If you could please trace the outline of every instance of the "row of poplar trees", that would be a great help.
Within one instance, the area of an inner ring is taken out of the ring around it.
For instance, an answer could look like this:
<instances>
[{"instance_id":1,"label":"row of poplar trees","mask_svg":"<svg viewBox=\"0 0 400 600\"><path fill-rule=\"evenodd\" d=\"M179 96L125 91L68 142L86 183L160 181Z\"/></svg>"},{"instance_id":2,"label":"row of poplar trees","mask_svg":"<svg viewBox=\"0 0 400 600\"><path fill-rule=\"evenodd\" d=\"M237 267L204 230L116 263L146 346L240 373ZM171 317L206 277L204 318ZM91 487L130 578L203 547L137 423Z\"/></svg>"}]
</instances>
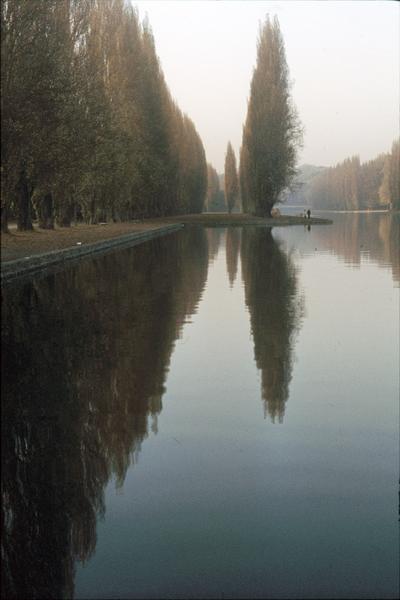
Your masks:
<instances>
[{"instance_id":1,"label":"row of poplar trees","mask_svg":"<svg viewBox=\"0 0 400 600\"><path fill-rule=\"evenodd\" d=\"M381 154L369 161L361 164L358 156L348 158L334 166L323 170L320 174L313 178L305 192L306 201L317 208L349 210L353 209L390 208L394 210L400 210L400 140L395 140L392 145L391 152Z\"/></svg>"},{"instance_id":2,"label":"row of poplar trees","mask_svg":"<svg viewBox=\"0 0 400 600\"><path fill-rule=\"evenodd\" d=\"M41 227L70 226L72 219L95 223L101 220L124 220L173 214L201 212L207 188L207 167L203 145L192 121L182 113L170 95L156 53L152 32L146 19L142 24L135 9L125 0L1 0L2 155L1 172L2 177L1 202L2 230L7 230L7 214L16 217L19 230L31 229L35 212Z\"/></svg>"}]
</instances>

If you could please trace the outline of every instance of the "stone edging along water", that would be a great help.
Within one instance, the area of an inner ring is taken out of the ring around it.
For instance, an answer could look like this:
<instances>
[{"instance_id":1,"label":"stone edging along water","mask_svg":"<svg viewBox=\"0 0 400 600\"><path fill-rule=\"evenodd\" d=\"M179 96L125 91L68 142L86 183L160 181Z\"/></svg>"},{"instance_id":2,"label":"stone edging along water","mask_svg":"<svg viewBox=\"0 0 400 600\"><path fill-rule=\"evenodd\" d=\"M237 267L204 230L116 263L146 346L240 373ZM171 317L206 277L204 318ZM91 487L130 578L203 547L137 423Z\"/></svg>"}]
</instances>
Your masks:
<instances>
[{"instance_id":1,"label":"stone edging along water","mask_svg":"<svg viewBox=\"0 0 400 600\"><path fill-rule=\"evenodd\" d=\"M157 237L174 232L184 227L182 223L167 225L155 229L127 234L118 237L104 240L80 246L76 246L34 255L30 257L3 262L1 266L1 282L3 283L21 278L26 275L31 275L43 271L49 267L58 266L62 266L67 262L75 260L85 256L98 254L109 250L136 245Z\"/></svg>"}]
</instances>

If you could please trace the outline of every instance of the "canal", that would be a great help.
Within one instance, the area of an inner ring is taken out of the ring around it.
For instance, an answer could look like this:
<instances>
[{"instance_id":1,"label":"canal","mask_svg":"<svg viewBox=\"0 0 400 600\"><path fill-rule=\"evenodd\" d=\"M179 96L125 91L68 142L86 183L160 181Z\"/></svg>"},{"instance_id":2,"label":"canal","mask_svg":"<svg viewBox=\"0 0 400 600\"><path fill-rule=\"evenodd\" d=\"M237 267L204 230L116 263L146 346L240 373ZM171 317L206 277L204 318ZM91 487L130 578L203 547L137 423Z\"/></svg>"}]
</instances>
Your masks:
<instances>
[{"instance_id":1,"label":"canal","mask_svg":"<svg viewBox=\"0 0 400 600\"><path fill-rule=\"evenodd\" d=\"M83 261L62 271L7 286L3 289L2 468L3 530L2 542L3 598L396 598L398 591L398 485L399 301L400 267L399 220L386 214L334 214L332 226L274 228L189 228L130 248Z\"/></svg>"}]
</instances>

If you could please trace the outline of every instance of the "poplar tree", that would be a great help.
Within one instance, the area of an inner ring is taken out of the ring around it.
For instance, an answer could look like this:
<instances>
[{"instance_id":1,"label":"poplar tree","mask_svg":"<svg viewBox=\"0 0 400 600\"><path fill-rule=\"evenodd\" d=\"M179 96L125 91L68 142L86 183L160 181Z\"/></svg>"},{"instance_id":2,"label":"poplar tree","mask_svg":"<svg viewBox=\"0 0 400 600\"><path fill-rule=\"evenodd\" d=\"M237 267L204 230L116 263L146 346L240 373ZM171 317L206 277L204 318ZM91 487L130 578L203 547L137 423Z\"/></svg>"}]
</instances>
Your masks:
<instances>
[{"instance_id":1,"label":"poplar tree","mask_svg":"<svg viewBox=\"0 0 400 600\"><path fill-rule=\"evenodd\" d=\"M239 189L238 177L236 165L236 158L231 144L229 141L227 149L225 160L225 195L228 212L231 213L237 201Z\"/></svg>"},{"instance_id":2,"label":"poplar tree","mask_svg":"<svg viewBox=\"0 0 400 600\"><path fill-rule=\"evenodd\" d=\"M257 62L252 78L247 116L243 132L241 156L245 163L241 166L242 188L245 192L242 202L244 211L261 216L270 216L272 208L279 200L280 194L289 184L295 173L296 151L301 142L302 131L298 117L290 96L289 81L289 73L285 55L284 43L277 17L272 22L268 16L265 22L260 29L257 48Z\"/></svg>"}]
</instances>

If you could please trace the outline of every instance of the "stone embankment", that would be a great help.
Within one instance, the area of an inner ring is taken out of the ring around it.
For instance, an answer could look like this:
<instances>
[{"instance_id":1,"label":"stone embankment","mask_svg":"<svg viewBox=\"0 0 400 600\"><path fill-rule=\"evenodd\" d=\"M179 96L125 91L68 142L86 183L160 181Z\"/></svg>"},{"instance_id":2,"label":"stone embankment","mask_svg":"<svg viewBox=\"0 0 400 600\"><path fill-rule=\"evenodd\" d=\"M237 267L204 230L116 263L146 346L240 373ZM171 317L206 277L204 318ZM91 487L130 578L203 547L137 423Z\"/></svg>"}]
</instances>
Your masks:
<instances>
[{"instance_id":1,"label":"stone embankment","mask_svg":"<svg viewBox=\"0 0 400 600\"><path fill-rule=\"evenodd\" d=\"M168 234L183 228L183 224L177 223L172 224L167 224L142 231L137 231L111 238L101 240L96 242L84 244L77 241L75 246L53 250L48 252L39 253L12 260L2 260L1 269L1 283L37 273L56 266L64 266L67 262L79 260L84 257L106 252L110 250L133 246L163 235Z\"/></svg>"}]
</instances>

